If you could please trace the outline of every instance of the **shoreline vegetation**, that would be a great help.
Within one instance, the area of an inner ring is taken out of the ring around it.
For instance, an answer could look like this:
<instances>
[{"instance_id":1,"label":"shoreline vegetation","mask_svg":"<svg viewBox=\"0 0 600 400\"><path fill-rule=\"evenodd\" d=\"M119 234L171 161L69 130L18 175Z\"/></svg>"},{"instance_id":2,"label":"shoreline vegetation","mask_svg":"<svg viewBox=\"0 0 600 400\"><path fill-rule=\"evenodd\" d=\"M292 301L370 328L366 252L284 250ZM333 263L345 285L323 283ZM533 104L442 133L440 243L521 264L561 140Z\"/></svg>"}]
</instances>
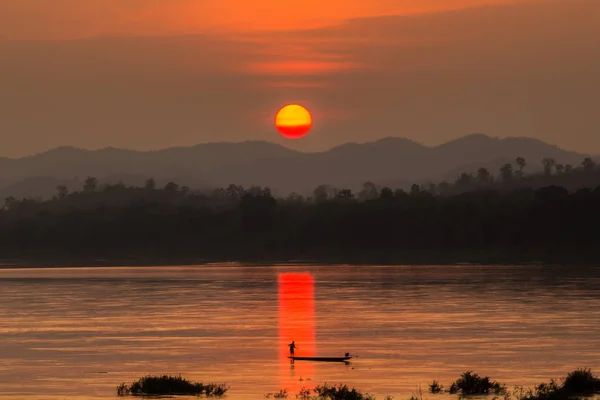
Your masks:
<instances>
[{"instance_id":1,"label":"shoreline vegetation","mask_svg":"<svg viewBox=\"0 0 600 400\"><path fill-rule=\"evenodd\" d=\"M525 388L518 386L509 391L507 385L470 371L463 372L458 379L450 384L448 391L437 381L433 381L429 386L429 393L434 396L443 393L457 395L459 399L476 396L493 396L492 400L580 400L591 397L600 393L600 380L589 368L580 368L569 373L558 382L554 379L536 385L532 388ZM117 396L161 396L190 395L212 397L221 397L230 389L226 384L206 384L191 382L179 376L170 376L166 375L156 377L147 376L133 382L129 385L122 383L117 388ZM272 399L284 399L293 398L303 400L377 400L374 396L343 384L332 385L325 383L311 388L303 387L297 394L291 393L286 389L281 389L277 392L266 393L263 398ZM420 387L408 400L423 400L423 393ZM393 400L393 396L385 395L383 400Z\"/></svg>"},{"instance_id":2,"label":"shoreline vegetation","mask_svg":"<svg viewBox=\"0 0 600 400\"><path fill-rule=\"evenodd\" d=\"M6 265L68 266L73 265L190 265L237 262L248 265L312 264L393 265L450 265L466 263L491 265L528 264L597 264L600 237L600 170L591 159L584 160L581 167L565 169L545 158L545 174L528 176L524 172L525 160L518 158L518 171L507 163L496 178L488 170L480 170L477 175L463 174L452 184L442 183L425 187L414 185L407 191L365 183L359 192L322 185L316 188L310 197L292 194L284 198L275 196L269 188L231 186L206 192L196 192L172 182L159 189L151 178L143 187L127 187L122 184L100 186L96 178L88 177L81 191L70 192L62 185L52 200L6 198L0 213L0 250ZM568 189L574 181L583 182L577 189Z\"/></svg>"},{"instance_id":3,"label":"shoreline vegetation","mask_svg":"<svg viewBox=\"0 0 600 400\"><path fill-rule=\"evenodd\" d=\"M220 260L190 259L167 258L113 259L104 259L100 260L83 258L74 259L70 258L54 258L50 260L45 257L40 258L29 258L22 260L7 260L0 263L0 270L7 269L41 269L64 268L113 268L120 267L124 268L147 267L165 267L169 266L176 267L208 267L217 266L221 268L232 267L258 267L285 266L294 267L298 266L315 267L324 265L337 267L350 266L369 266L373 267L382 266L472 266L476 267L497 266L562 266L566 264L556 263L547 263L542 261L485 263L475 262L403 262L399 260L395 262L378 262L331 259L324 258L319 260L293 260L253 261L224 259ZM597 266L597 262L574 263L569 263L569 266Z\"/></svg>"}]
</instances>

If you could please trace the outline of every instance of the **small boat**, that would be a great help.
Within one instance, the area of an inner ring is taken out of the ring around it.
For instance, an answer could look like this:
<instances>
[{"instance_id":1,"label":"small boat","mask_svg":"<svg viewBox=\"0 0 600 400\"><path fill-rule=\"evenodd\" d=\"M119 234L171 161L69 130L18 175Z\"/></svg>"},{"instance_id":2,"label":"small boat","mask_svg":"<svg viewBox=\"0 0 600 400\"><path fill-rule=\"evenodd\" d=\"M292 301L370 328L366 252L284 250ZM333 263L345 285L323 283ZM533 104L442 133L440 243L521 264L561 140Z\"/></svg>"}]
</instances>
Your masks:
<instances>
[{"instance_id":1,"label":"small boat","mask_svg":"<svg viewBox=\"0 0 600 400\"><path fill-rule=\"evenodd\" d=\"M347 362L353 357L348 354L344 355L346 356L340 357L326 357L304 356L288 356L289 359L293 361L309 361L332 362Z\"/></svg>"}]
</instances>

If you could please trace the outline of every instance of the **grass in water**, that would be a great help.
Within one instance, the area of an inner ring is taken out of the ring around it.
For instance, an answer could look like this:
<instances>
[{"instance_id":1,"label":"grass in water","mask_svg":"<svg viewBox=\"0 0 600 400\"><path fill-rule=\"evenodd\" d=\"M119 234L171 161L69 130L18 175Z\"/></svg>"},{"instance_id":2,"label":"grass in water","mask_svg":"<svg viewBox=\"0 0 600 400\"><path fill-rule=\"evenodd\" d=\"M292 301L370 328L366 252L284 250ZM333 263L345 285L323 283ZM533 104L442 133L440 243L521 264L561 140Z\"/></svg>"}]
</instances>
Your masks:
<instances>
[{"instance_id":1,"label":"grass in water","mask_svg":"<svg viewBox=\"0 0 600 400\"><path fill-rule=\"evenodd\" d=\"M417 392L412 394L409 400L423 400L423 393L421 387L421 385L420 384L417 388Z\"/></svg>"},{"instance_id":2,"label":"grass in water","mask_svg":"<svg viewBox=\"0 0 600 400\"><path fill-rule=\"evenodd\" d=\"M491 381L489 377L480 377L478 374L468 371L463 373L457 381L453 382L449 390L449 394L458 394L462 396L495 394L501 394L506 393L506 385L499 383L495 381Z\"/></svg>"},{"instance_id":3,"label":"grass in water","mask_svg":"<svg viewBox=\"0 0 600 400\"><path fill-rule=\"evenodd\" d=\"M278 392L265 394L265 398L283 399L287 399L289 395L287 389L282 389Z\"/></svg>"},{"instance_id":4,"label":"grass in water","mask_svg":"<svg viewBox=\"0 0 600 400\"><path fill-rule=\"evenodd\" d=\"M307 388L303 387L302 387L299 392L296 396L297 399L304 400L311 400L311 390Z\"/></svg>"},{"instance_id":5,"label":"grass in water","mask_svg":"<svg viewBox=\"0 0 600 400\"><path fill-rule=\"evenodd\" d=\"M453 383L448 391L451 394L457 394L461 397L466 396L496 394L502 397L495 396L491 400L578 400L600 393L600 378L594 375L590 369L584 368L570 372L559 385L555 379L547 383L542 383L526 390L521 387L516 387L510 394L506 389L506 385L493 381L488 377L482 377L470 371L465 372ZM191 382L179 376L169 376L165 375L157 377L148 376L140 379L129 385L123 383L117 387L117 395L122 396L130 395L145 396L178 395L191 395L222 396L230 389L224 384L206 384ZM324 384L311 389L302 388L295 398L301 400L375 400L374 396L343 384L334 385ZM286 399L291 396L286 389L282 389L278 392L265 394L265 398ZM429 385L429 392L434 393L443 393L443 386L436 381ZM419 385L416 393L411 396L409 400L423 400L423 394ZM393 400L388 395L384 400Z\"/></svg>"},{"instance_id":6,"label":"grass in water","mask_svg":"<svg viewBox=\"0 0 600 400\"><path fill-rule=\"evenodd\" d=\"M586 368L576 370L568 374L563 383L562 388L571 393L582 395L591 395L600 393L600 379L592 373L591 369L584 369Z\"/></svg>"},{"instance_id":7,"label":"grass in water","mask_svg":"<svg viewBox=\"0 0 600 400\"><path fill-rule=\"evenodd\" d=\"M429 392L433 394L437 394L442 392L443 390L443 386L439 384L439 382L435 380L429 385Z\"/></svg>"},{"instance_id":8,"label":"grass in water","mask_svg":"<svg viewBox=\"0 0 600 400\"><path fill-rule=\"evenodd\" d=\"M188 381L180 376L172 376L164 375L162 376L147 376L133 382L129 386L125 383L120 384L117 388L117 396L124 396L130 395L141 396L174 395L195 395L218 396L222 396L228 391L229 387L224 384L216 384L212 383L205 385L201 383Z\"/></svg>"},{"instance_id":9,"label":"grass in water","mask_svg":"<svg viewBox=\"0 0 600 400\"><path fill-rule=\"evenodd\" d=\"M496 396L491 400L579 400L585 397L590 397L596 394L600 393L600 379L592 373L591 369L587 368L581 368L567 374L560 385L555 379L534 386L533 388L525 389L521 387L515 387L513 391L509 393L506 389L506 385L491 380L487 377L481 377L471 371L464 372L460 378L451 385L449 393L461 396L482 395L494 394L504 396L500 397ZM429 391L434 394L443 392L443 387L436 381L429 385ZM409 400L421 400L413 395Z\"/></svg>"},{"instance_id":10,"label":"grass in water","mask_svg":"<svg viewBox=\"0 0 600 400\"><path fill-rule=\"evenodd\" d=\"M519 388L515 396L519 400L573 400L591 396L600 393L600 379L592 373L591 369L583 368L570 372L560 385L553 379L548 383L542 383L536 386L532 389L525 390Z\"/></svg>"},{"instance_id":11,"label":"grass in water","mask_svg":"<svg viewBox=\"0 0 600 400\"><path fill-rule=\"evenodd\" d=\"M304 387L300 389L299 393L295 395L295 398L299 400L376 400L375 397L361 392L354 388L351 388L344 384L334 385L325 384L314 387L312 390ZM290 396L286 389L282 389L278 392L265 394L265 398L286 399ZM393 400L392 396L386 396L383 400Z\"/></svg>"},{"instance_id":12,"label":"grass in water","mask_svg":"<svg viewBox=\"0 0 600 400\"><path fill-rule=\"evenodd\" d=\"M350 388L346 385L338 384L340 385L331 385L326 384L317 386L312 390L316 393L319 400L323 399L324 400L375 400L375 397L368 394L364 394L356 389L354 388Z\"/></svg>"}]
</instances>

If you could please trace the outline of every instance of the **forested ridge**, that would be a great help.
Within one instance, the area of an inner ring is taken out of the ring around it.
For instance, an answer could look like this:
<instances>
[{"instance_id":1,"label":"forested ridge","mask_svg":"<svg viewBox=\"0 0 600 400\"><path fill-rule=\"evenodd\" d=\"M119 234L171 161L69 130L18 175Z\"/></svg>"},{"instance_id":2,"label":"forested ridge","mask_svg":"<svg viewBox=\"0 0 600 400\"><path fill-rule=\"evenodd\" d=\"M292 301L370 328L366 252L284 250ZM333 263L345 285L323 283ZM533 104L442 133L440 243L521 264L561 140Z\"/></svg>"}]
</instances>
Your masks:
<instances>
[{"instance_id":1,"label":"forested ridge","mask_svg":"<svg viewBox=\"0 0 600 400\"><path fill-rule=\"evenodd\" d=\"M600 242L600 168L584 160L583 166L567 171L546 170L541 176L527 177L504 168L495 180L481 170L479 176L460 176L455 183L422 188L416 185L407 191L378 186L368 181L359 193L323 185L316 188L310 198L294 194L284 198L275 198L269 188L231 186L206 193L198 193L172 182L159 189L150 178L144 187L127 187L123 185L98 186L97 178L89 177L81 191L70 193L63 187L58 187L56 197L47 201L7 198L0 214L0 250L3 258L30 260L48 258L77 260L83 262L95 259L154 259L172 263L220 261L273 262L301 260L323 262L372 263L442 263L473 262L490 263L557 262L587 263L596 261ZM553 183L567 178L596 183L573 191ZM539 187L526 182L540 182L540 178L550 184Z\"/></svg>"}]
</instances>

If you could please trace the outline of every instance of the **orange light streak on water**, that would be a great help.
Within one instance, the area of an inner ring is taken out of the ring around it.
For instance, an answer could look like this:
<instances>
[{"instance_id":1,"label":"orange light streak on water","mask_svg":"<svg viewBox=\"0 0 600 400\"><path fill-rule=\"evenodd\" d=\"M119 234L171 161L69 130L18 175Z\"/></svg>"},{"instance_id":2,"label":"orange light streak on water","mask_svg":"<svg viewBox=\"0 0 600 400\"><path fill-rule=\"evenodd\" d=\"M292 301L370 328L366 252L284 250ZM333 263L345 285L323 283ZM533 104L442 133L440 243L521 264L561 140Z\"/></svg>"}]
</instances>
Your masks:
<instances>
[{"instance_id":1,"label":"orange light streak on water","mask_svg":"<svg viewBox=\"0 0 600 400\"><path fill-rule=\"evenodd\" d=\"M291 365L289 358L289 344L294 340L297 347L294 355L301 356L314 356L316 351L315 318L314 289L314 277L308 273L279 273L278 278L278 316L280 375L280 383L282 388L287 390L291 393L297 393L303 387L309 387L314 376L314 366L309 362L298 361Z\"/></svg>"}]
</instances>

